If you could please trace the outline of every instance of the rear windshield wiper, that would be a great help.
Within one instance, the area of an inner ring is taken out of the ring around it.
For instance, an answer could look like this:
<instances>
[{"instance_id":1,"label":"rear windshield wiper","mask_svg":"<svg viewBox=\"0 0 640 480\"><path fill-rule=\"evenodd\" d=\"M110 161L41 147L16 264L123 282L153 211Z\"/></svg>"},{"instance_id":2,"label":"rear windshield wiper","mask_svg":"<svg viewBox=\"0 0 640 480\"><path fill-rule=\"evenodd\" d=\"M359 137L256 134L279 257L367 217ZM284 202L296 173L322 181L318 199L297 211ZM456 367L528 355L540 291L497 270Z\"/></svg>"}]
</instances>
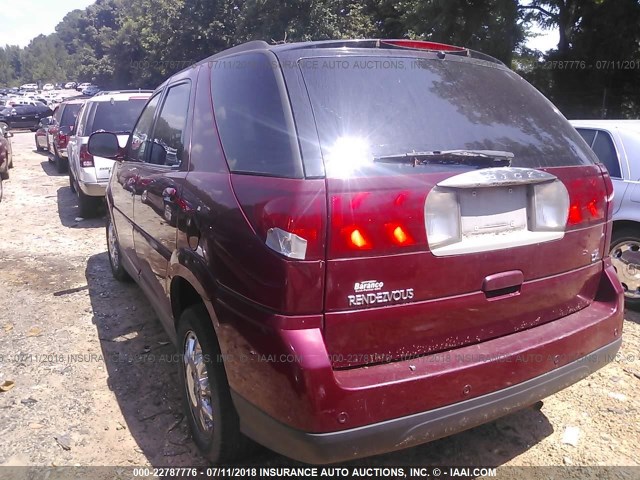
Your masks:
<instances>
[{"instance_id":1,"label":"rear windshield wiper","mask_svg":"<svg viewBox=\"0 0 640 480\"><path fill-rule=\"evenodd\" d=\"M459 149L455 150L439 150L419 152L409 152L401 154L397 154L378 156L374 156L374 162L387 163L408 163L414 166L429 164L464 164L478 166L509 166L514 157L513 152L493 150L472 150Z\"/></svg>"}]
</instances>

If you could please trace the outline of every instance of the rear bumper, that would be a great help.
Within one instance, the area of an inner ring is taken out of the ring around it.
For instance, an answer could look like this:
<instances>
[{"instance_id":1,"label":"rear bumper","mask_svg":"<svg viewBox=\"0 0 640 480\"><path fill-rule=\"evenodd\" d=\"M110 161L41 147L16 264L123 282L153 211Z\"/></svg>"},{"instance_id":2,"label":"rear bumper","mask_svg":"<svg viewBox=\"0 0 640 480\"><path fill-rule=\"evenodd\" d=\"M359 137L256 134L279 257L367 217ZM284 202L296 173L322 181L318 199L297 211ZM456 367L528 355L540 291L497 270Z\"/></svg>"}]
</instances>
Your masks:
<instances>
[{"instance_id":1,"label":"rear bumper","mask_svg":"<svg viewBox=\"0 0 640 480\"><path fill-rule=\"evenodd\" d=\"M326 464L389 452L428 442L478 426L528 406L581 380L611 361L620 347L623 339L619 339L575 361L549 372L516 385L475 398L432 410L347 430L318 434L303 432L284 425L258 409L249 402L236 394L232 394L234 403L241 419L243 432L268 448L300 461L313 464Z\"/></svg>"},{"instance_id":2,"label":"rear bumper","mask_svg":"<svg viewBox=\"0 0 640 480\"><path fill-rule=\"evenodd\" d=\"M97 182L87 183L80 181L78 181L81 190L85 195L95 197L104 197L105 195L108 182L101 183Z\"/></svg>"},{"instance_id":3,"label":"rear bumper","mask_svg":"<svg viewBox=\"0 0 640 480\"><path fill-rule=\"evenodd\" d=\"M612 360L620 344L623 320L622 288L608 259L605 259L594 301L588 307L547 323L482 342L411 359L358 368L334 370L325 343L320 316L283 316L248 307L246 302L218 293L214 311L221 325L217 330L234 401L239 414L242 431L253 439L282 454L310 463L328 463L386 452L433 440L486 422L533 403L583 378Z\"/></svg>"}]
</instances>

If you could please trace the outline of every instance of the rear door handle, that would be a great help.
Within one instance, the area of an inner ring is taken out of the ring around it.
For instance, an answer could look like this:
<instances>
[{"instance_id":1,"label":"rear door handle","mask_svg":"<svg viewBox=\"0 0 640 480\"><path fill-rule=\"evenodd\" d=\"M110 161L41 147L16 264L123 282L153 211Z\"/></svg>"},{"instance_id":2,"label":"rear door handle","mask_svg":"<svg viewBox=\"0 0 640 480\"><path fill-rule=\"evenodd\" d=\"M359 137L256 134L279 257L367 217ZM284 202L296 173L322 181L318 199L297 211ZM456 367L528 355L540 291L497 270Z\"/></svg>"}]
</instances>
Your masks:
<instances>
[{"instance_id":1,"label":"rear door handle","mask_svg":"<svg viewBox=\"0 0 640 480\"><path fill-rule=\"evenodd\" d=\"M523 272L519 270L514 270L512 271L502 272L490 275L483 280L482 289L488 298L494 298L506 296L511 296L519 293L524 280Z\"/></svg>"}]
</instances>

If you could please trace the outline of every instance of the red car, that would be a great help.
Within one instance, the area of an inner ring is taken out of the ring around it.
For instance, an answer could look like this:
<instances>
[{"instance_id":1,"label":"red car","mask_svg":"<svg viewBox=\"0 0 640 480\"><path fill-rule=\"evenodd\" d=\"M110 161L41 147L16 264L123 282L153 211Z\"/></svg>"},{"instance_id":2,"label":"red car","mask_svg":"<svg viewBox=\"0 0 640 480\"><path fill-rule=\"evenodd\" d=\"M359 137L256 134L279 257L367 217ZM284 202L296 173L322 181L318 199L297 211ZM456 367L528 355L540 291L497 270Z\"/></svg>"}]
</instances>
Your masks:
<instances>
[{"instance_id":1,"label":"red car","mask_svg":"<svg viewBox=\"0 0 640 480\"><path fill-rule=\"evenodd\" d=\"M68 164L67 145L72 134L75 124L77 115L86 99L84 98L64 101L57 107L53 113L53 121L49 126L47 130L48 143L50 152L54 156L49 160L54 162L59 173L67 172Z\"/></svg>"},{"instance_id":2,"label":"red car","mask_svg":"<svg viewBox=\"0 0 640 480\"><path fill-rule=\"evenodd\" d=\"M581 137L552 104L524 80L494 58L463 48L427 42L400 40L347 40L276 45L255 41L215 55L171 77L155 91L134 128L126 148L120 149L115 133L93 133L88 146L90 154L117 159L107 191L107 244L114 277L133 277L144 290L181 354L180 374L187 417L196 443L211 461L227 462L241 454L249 438L304 463L329 463L401 449L471 428L532 404L580 380L612 360L620 347L623 321L623 291L608 256L611 230L613 183Z\"/></svg>"}]
</instances>

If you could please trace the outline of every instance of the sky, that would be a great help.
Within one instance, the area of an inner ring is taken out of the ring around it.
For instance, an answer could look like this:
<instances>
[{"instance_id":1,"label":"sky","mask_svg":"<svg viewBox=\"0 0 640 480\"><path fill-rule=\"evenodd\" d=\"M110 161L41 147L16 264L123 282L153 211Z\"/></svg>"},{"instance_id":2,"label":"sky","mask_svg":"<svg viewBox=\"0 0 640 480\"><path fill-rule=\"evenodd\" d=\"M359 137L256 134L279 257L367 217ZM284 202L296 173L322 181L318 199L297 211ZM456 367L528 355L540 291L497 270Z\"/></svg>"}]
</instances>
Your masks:
<instances>
[{"instance_id":1,"label":"sky","mask_svg":"<svg viewBox=\"0 0 640 480\"><path fill-rule=\"evenodd\" d=\"M55 31L55 27L67 13L75 9L84 9L96 0L1 0L0 17L0 47L7 44L24 46L28 45L29 41L40 34L49 34ZM545 51L557 46L558 40L558 31L543 31L538 28L532 28L534 32L540 33L539 37L528 40L527 47Z\"/></svg>"},{"instance_id":2,"label":"sky","mask_svg":"<svg viewBox=\"0 0 640 480\"><path fill-rule=\"evenodd\" d=\"M545 52L553 48L557 48L559 40L559 33L556 29L550 30L543 30L536 26L531 28L531 32L538 35L534 38L529 38L525 44L528 48L535 49Z\"/></svg>"},{"instance_id":3,"label":"sky","mask_svg":"<svg viewBox=\"0 0 640 480\"><path fill-rule=\"evenodd\" d=\"M84 9L96 0L0 0L0 46L8 44L12 45L27 46L30 40L41 34L49 34L55 32L55 27L63 18L69 12L76 9Z\"/></svg>"}]
</instances>

